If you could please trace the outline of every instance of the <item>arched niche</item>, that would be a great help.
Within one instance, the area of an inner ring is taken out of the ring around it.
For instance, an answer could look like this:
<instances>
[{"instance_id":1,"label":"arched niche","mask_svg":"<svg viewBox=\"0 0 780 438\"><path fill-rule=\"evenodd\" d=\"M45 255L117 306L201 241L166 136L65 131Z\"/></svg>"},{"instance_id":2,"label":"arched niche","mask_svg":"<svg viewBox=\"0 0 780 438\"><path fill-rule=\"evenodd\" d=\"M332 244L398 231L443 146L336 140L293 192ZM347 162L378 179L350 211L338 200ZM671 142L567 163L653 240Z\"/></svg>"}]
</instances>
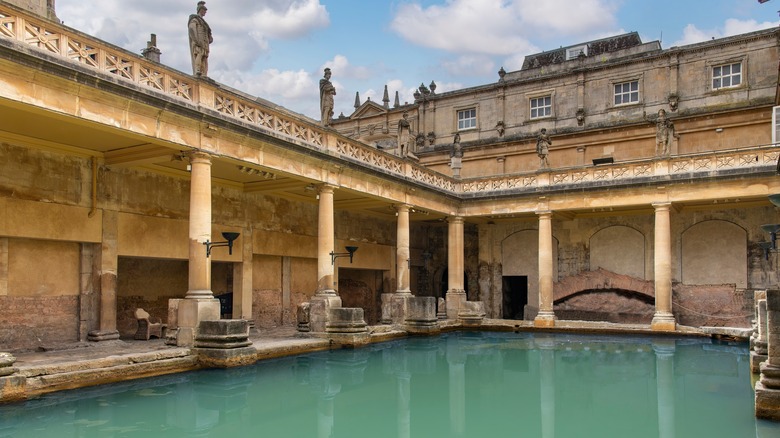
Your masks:
<instances>
[{"instance_id":1,"label":"arched niche","mask_svg":"<svg viewBox=\"0 0 780 438\"><path fill-rule=\"evenodd\" d=\"M695 224L683 232L681 239L681 265L682 282L687 285L694 285L735 284L737 288L747 288L747 233L745 229L733 223L721 220L709 220Z\"/></svg>"},{"instance_id":2,"label":"arched niche","mask_svg":"<svg viewBox=\"0 0 780 438\"><path fill-rule=\"evenodd\" d=\"M617 225L607 227L596 232L591 238L589 243L590 253L590 270L604 269L608 271L641 279L645 279L645 239L643 234L631 227Z\"/></svg>"}]
</instances>

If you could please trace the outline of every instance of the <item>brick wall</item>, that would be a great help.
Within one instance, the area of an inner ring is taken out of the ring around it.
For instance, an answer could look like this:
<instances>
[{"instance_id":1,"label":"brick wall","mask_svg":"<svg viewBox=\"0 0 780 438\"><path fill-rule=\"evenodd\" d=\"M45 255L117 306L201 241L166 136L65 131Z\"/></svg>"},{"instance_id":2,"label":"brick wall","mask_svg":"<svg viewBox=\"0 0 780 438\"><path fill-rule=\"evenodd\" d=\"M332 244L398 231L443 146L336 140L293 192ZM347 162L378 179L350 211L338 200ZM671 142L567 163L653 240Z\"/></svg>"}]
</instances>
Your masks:
<instances>
[{"instance_id":1,"label":"brick wall","mask_svg":"<svg viewBox=\"0 0 780 438\"><path fill-rule=\"evenodd\" d=\"M0 314L0 351L13 351L34 350L40 348L48 348L63 343L72 343L78 341L78 296L38 297L28 297L0 296L0 306L3 310Z\"/></svg>"}]
</instances>

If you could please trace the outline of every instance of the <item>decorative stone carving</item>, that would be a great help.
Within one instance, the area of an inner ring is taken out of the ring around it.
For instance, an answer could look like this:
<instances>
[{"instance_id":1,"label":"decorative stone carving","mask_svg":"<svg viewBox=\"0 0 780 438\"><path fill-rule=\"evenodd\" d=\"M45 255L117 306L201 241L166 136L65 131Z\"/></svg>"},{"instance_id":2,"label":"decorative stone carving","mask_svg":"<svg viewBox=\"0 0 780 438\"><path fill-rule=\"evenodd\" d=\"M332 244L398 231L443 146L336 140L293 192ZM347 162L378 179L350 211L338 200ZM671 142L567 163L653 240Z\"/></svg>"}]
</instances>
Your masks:
<instances>
[{"instance_id":1,"label":"decorative stone carving","mask_svg":"<svg viewBox=\"0 0 780 438\"><path fill-rule=\"evenodd\" d=\"M504 82L504 78L506 74L505 68L501 67L498 72L499 78L499 82Z\"/></svg>"},{"instance_id":2,"label":"decorative stone carving","mask_svg":"<svg viewBox=\"0 0 780 438\"><path fill-rule=\"evenodd\" d=\"M411 145L415 142L415 138L412 134L411 124L408 119L408 112L404 111L402 118L398 123L397 135L398 137L399 155L402 159L407 157L415 159L417 158L411 150Z\"/></svg>"},{"instance_id":3,"label":"decorative stone carving","mask_svg":"<svg viewBox=\"0 0 780 438\"><path fill-rule=\"evenodd\" d=\"M445 298L438 298L437 315L437 319L442 320L448 319L447 318L446 306L446 302Z\"/></svg>"},{"instance_id":4,"label":"decorative stone carving","mask_svg":"<svg viewBox=\"0 0 780 438\"><path fill-rule=\"evenodd\" d=\"M330 68L324 68L324 76L320 81L319 85L320 91L321 122L321 124L326 127L330 125L331 120L334 113L334 97L336 94L335 88L330 80L332 74Z\"/></svg>"},{"instance_id":5,"label":"decorative stone carving","mask_svg":"<svg viewBox=\"0 0 780 438\"><path fill-rule=\"evenodd\" d=\"M505 130L505 125L503 121L501 120L499 121L498 121L495 128L499 137L503 137Z\"/></svg>"},{"instance_id":6,"label":"decorative stone carving","mask_svg":"<svg viewBox=\"0 0 780 438\"><path fill-rule=\"evenodd\" d=\"M434 132L432 131L430 131L427 135L428 144L432 146L433 145L435 144L436 136Z\"/></svg>"},{"instance_id":7,"label":"decorative stone carving","mask_svg":"<svg viewBox=\"0 0 780 438\"><path fill-rule=\"evenodd\" d=\"M544 169L549 167L548 156L549 152L549 148L551 144L551 140L547 132L546 128L542 128L540 132L537 137L536 152L540 159L540 168Z\"/></svg>"},{"instance_id":8,"label":"decorative stone carving","mask_svg":"<svg viewBox=\"0 0 780 438\"><path fill-rule=\"evenodd\" d=\"M671 111L674 112L677 110L679 101L679 96L673 93L668 96L668 103Z\"/></svg>"},{"instance_id":9,"label":"decorative stone carving","mask_svg":"<svg viewBox=\"0 0 780 438\"><path fill-rule=\"evenodd\" d=\"M584 108L579 108L576 113L576 119L578 123L578 126L583 126L585 121L585 112Z\"/></svg>"},{"instance_id":10,"label":"decorative stone carving","mask_svg":"<svg viewBox=\"0 0 780 438\"><path fill-rule=\"evenodd\" d=\"M191 14L188 23L188 28L193 74L197 76L207 76L208 72L208 61L210 45L213 41L212 33L210 27L203 17L206 15L207 9L205 5L205 1L199 1L197 5L196 14Z\"/></svg>"}]
</instances>

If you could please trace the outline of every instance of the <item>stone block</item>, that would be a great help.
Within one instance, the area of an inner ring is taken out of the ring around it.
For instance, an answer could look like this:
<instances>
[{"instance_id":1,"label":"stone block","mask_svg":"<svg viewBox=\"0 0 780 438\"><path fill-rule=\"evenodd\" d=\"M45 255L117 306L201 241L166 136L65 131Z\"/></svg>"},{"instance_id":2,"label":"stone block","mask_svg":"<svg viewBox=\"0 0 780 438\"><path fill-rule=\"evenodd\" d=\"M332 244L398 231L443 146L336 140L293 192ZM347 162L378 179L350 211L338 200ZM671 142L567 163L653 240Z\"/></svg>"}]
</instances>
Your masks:
<instances>
[{"instance_id":1,"label":"stone block","mask_svg":"<svg viewBox=\"0 0 780 438\"><path fill-rule=\"evenodd\" d=\"M461 291L448 291L446 295L446 311L448 319L457 319L460 311L461 303L466 302L467 298L465 292Z\"/></svg>"},{"instance_id":2,"label":"stone block","mask_svg":"<svg viewBox=\"0 0 780 438\"><path fill-rule=\"evenodd\" d=\"M309 302L303 302L297 306L297 311L296 315L297 321L297 330L300 332L311 332L310 315L311 308Z\"/></svg>"},{"instance_id":3,"label":"stone block","mask_svg":"<svg viewBox=\"0 0 780 438\"><path fill-rule=\"evenodd\" d=\"M485 312L484 303L480 301L465 301L461 303L460 310L458 314L458 318L462 323L463 325L470 326L480 325L485 316Z\"/></svg>"},{"instance_id":4,"label":"stone block","mask_svg":"<svg viewBox=\"0 0 780 438\"><path fill-rule=\"evenodd\" d=\"M436 312L436 297L409 297L407 300L407 314L404 322L406 330L410 333L434 333L439 332L438 320Z\"/></svg>"},{"instance_id":5,"label":"stone block","mask_svg":"<svg viewBox=\"0 0 780 438\"><path fill-rule=\"evenodd\" d=\"M333 308L341 308L342 302L341 298L336 295L323 295L314 295L310 301L310 327L312 332L319 333L325 333L327 324L328 324L329 310Z\"/></svg>"},{"instance_id":6,"label":"stone block","mask_svg":"<svg viewBox=\"0 0 780 438\"><path fill-rule=\"evenodd\" d=\"M216 299L198 299L186 298L179 301L177 316L178 320L177 346L193 346L197 337L198 328L200 321L212 321L220 319L220 302Z\"/></svg>"},{"instance_id":7,"label":"stone block","mask_svg":"<svg viewBox=\"0 0 780 438\"><path fill-rule=\"evenodd\" d=\"M326 330L327 333L358 333L367 332L367 325L364 319L364 313L362 308L348 308L341 307L330 309Z\"/></svg>"},{"instance_id":8,"label":"stone block","mask_svg":"<svg viewBox=\"0 0 780 438\"><path fill-rule=\"evenodd\" d=\"M200 348L227 349L246 347L252 344L248 339L249 331L249 324L247 320L235 319L237 320L206 320L199 323L198 331L195 342L195 347Z\"/></svg>"},{"instance_id":9,"label":"stone block","mask_svg":"<svg viewBox=\"0 0 780 438\"><path fill-rule=\"evenodd\" d=\"M27 379L21 375L12 375L8 376L0 377L0 402L10 402L23 400L27 398L27 389L26 385Z\"/></svg>"},{"instance_id":10,"label":"stone block","mask_svg":"<svg viewBox=\"0 0 780 438\"><path fill-rule=\"evenodd\" d=\"M446 305L446 301L445 298L438 298L437 314L437 318L441 320L443 320L447 319Z\"/></svg>"},{"instance_id":11,"label":"stone block","mask_svg":"<svg viewBox=\"0 0 780 438\"><path fill-rule=\"evenodd\" d=\"M19 370L15 367L13 367L14 362L15 364L16 358L12 354L4 352L0 353L0 377L10 376L14 374Z\"/></svg>"},{"instance_id":12,"label":"stone block","mask_svg":"<svg viewBox=\"0 0 780 438\"><path fill-rule=\"evenodd\" d=\"M392 299L395 294L391 293L382 293L381 296L381 317L380 322L383 324L388 324L392 323Z\"/></svg>"}]
</instances>

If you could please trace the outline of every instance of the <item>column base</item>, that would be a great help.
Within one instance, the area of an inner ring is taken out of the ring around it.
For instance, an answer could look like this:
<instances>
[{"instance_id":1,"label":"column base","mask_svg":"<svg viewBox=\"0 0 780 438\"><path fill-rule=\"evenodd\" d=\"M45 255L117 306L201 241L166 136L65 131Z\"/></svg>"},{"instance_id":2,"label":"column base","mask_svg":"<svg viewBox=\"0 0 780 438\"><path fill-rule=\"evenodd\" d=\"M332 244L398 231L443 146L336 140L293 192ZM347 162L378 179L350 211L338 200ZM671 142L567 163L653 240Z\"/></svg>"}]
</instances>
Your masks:
<instances>
[{"instance_id":1,"label":"column base","mask_svg":"<svg viewBox=\"0 0 780 438\"><path fill-rule=\"evenodd\" d=\"M774 389L765 387L763 383L760 381L756 383L755 390L755 414L757 418L775 421L780 421L780 389Z\"/></svg>"},{"instance_id":2,"label":"column base","mask_svg":"<svg viewBox=\"0 0 780 438\"><path fill-rule=\"evenodd\" d=\"M446 292L446 309L447 319L457 319L458 315L460 311L461 303L467 301L467 297L464 290L459 290L453 289Z\"/></svg>"},{"instance_id":3,"label":"column base","mask_svg":"<svg viewBox=\"0 0 780 438\"><path fill-rule=\"evenodd\" d=\"M179 301L177 316L178 328L176 342L176 346L185 346L190 347L194 345L197 334L200 321L213 320L220 320L220 303L218 299L197 299L187 298Z\"/></svg>"},{"instance_id":4,"label":"column base","mask_svg":"<svg viewBox=\"0 0 780 438\"><path fill-rule=\"evenodd\" d=\"M651 322L651 330L656 331L676 331L676 322L673 314L669 313L656 313L653 318Z\"/></svg>"},{"instance_id":5,"label":"column base","mask_svg":"<svg viewBox=\"0 0 780 438\"><path fill-rule=\"evenodd\" d=\"M104 341L111 340L115 340L120 338L120 333L116 330L95 330L89 332L87 339L94 342Z\"/></svg>"},{"instance_id":6,"label":"column base","mask_svg":"<svg viewBox=\"0 0 780 438\"><path fill-rule=\"evenodd\" d=\"M547 328L554 327L557 319L553 311L540 311L537 315L534 320L534 327L541 328Z\"/></svg>"},{"instance_id":7,"label":"column base","mask_svg":"<svg viewBox=\"0 0 780 438\"><path fill-rule=\"evenodd\" d=\"M311 332L320 333L326 332L326 327L329 320L329 315L330 309L342 307L342 300L333 290L332 294L321 291L311 298L310 303L310 315L309 319Z\"/></svg>"},{"instance_id":8,"label":"column base","mask_svg":"<svg viewBox=\"0 0 780 438\"><path fill-rule=\"evenodd\" d=\"M768 354L760 354L754 351L750 351L750 367L753 374L760 374L760 365L768 360Z\"/></svg>"},{"instance_id":9,"label":"column base","mask_svg":"<svg viewBox=\"0 0 780 438\"><path fill-rule=\"evenodd\" d=\"M391 299L390 310L391 320L393 324L399 325L403 325L409 313L409 299L414 297L413 296L410 291L397 291Z\"/></svg>"},{"instance_id":10,"label":"column base","mask_svg":"<svg viewBox=\"0 0 780 438\"><path fill-rule=\"evenodd\" d=\"M209 289L206 290L190 290L186 293L185 298L188 299L214 299L213 292Z\"/></svg>"}]
</instances>

